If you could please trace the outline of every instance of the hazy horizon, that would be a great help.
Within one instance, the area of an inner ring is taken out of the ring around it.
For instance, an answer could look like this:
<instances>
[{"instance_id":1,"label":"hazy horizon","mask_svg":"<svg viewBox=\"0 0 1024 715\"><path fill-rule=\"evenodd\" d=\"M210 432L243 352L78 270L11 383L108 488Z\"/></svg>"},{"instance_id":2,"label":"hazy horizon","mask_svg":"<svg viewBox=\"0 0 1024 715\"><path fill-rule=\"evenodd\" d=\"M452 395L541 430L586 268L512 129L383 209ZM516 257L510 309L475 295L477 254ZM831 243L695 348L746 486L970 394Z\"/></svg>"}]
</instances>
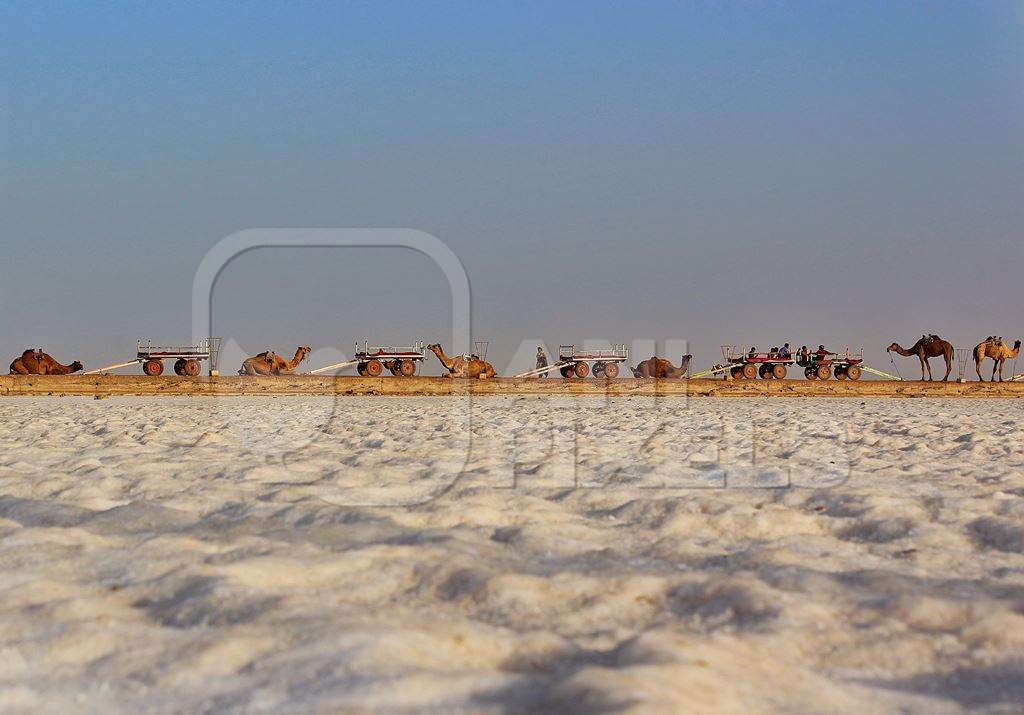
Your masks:
<instances>
[{"instance_id":1,"label":"hazy horizon","mask_svg":"<svg viewBox=\"0 0 1024 715\"><path fill-rule=\"evenodd\" d=\"M228 234L252 227L409 227L436 235L460 257L471 281L474 338L490 341L490 357L501 374L528 369L538 340L548 347L594 339L663 348L664 341L688 341L695 370L719 361L721 344L864 346L869 362L887 370L886 344L910 344L927 331L967 348L991 334L1022 338L1016 288L1024 213L1024 12L1019 4L705 6L655 2L644 6L512 4L241 6L218 4L101 8L18 3L1 8L3 180L0 360L34 346L94 368L131 353L137 338L186 343L191 333L191 279L207 250ZM223 272L214 297L215 331L247 352L311 345L317 360L351 350L354 341L451 340L451 306L443 273L421 254L397 249L263 249L243 255ZM897 362L904 376L917 376L916 359Z\"/></svg>"}]
</instances>

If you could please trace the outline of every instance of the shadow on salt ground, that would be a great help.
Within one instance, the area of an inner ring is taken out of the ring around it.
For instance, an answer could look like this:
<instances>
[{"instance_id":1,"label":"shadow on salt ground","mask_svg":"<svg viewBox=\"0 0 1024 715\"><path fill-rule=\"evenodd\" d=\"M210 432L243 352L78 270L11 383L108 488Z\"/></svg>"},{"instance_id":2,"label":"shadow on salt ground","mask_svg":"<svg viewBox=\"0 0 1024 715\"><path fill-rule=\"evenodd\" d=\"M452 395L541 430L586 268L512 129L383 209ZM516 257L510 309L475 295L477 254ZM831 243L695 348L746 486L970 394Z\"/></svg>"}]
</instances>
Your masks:
<instances>
[{"instance_id":1,"label":"shadow on salt ground","mask_svg":"<svg viewBox=\"0 0 1024 715\"><path fill-rule=\"evenodd\" d=\"M1015 713L1024 701L1024 662L1011 662L984 668L962 668L946 673L930 673L892 681L874 680L862 680L857 682L881 688L953 700L963 707L981 707L1006 704L1014 707Z\"/></svg>"},{"instance_id":2,"label":"shadow on salt ground","mask_svg":"<svg viewBox=\"0 0 1024 715\"><path fill-rule=\"evenodd\" d=\"M563 687L577 672L590 667L614 667L618 652L622 649L621 645L609 651L590 651L582 650L569 657L563 655L547 661L531 660L527 662L514 658L503 664L503 670L521 674L523 678L515 684L482 694L472 699L472 705L490 708L497 707L503 712L512 715L541 712L602 714L622 711L638 704L636 699L623 696L612 698L610 693L591 690L564 692Z\"/></svg>"}]
</instances>

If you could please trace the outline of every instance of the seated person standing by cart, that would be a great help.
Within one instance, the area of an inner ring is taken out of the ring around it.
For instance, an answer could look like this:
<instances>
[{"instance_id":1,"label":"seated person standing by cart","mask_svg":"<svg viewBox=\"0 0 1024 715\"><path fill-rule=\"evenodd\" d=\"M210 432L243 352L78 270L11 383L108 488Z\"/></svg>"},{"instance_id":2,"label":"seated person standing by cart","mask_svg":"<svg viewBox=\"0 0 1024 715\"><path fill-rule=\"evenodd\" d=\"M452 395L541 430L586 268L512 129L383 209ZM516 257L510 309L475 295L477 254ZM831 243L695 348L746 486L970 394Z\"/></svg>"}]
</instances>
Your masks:
<instances>
[{"instance_id":1,"label":"seated person standing by cart","mask_svg":"<svg viewBox=\"0 0 1024 715\"><path fill-rule=\"evenodd\" d=\"M820 345L815 354L815 359L819 361L826 359L830 353L826 349L824 345Z\"/></svg>"},{"instance_id":2,"label":"seated person standing by cart","mask_svg":"<svg viewBox=\"0 0 1024 715\"><path fill-rule=\"evenodd\" d=\"M790 346L789 343L785 343L778 351L778 358L790 358L791 356Z\"/></svg>"},{"instance_id":3,"label":"seated person standing by cart","mask_svg":"<svg viewBox=\"0 0 1024 715\"><path fill-rule=\"evenodd\" d=\"M799 355L798 364L805 367L809 364L810 359L810 355L809 348L805 345L800 348Z\"/></svg>"}]
</instances>

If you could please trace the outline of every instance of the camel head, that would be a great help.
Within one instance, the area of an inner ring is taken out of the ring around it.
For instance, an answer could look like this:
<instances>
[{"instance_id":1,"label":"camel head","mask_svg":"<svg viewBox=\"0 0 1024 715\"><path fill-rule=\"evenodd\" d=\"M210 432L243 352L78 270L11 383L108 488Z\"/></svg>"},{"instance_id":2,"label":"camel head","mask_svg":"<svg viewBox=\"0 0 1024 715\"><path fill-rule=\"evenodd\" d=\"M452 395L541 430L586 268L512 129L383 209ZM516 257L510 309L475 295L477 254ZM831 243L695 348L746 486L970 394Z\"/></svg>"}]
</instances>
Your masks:
<instances>
[{"instance_id":1,"label":"camel head","mask_svg":"<svg viewBox=\"0 0 1024 715\"><path fill-rule=\"evenodd\" d=\"M432 352L436 352L441 350L441 345L437 343L427 344L426 349L432 351Z\"/></svg>"},{"instance_id":2,"label":"camel head","mask_svg":"<svg viewBox=\"0 0 1024 715\"><path fill-rule=\"evenodd\" d=\"M307 346L303 346L298 349L301 355L301 359L305 359L311 352L311 347Z\"/></svg>"},{"instance_id":3,"label":"camel head","mask_svg":"<svg viewBox=\"0 0 1024 715\"><path fill-rule=\"evenodd\" d=\"M71 363L70 368L70 372L74 373L83 370L83 364L79 361L76 360Z\"/></svg>"},{"instance_id":4,"label":"camel head","mask_svg":"<svg viewBox=\"0 0 1024 715\"><path fill-rule=\"evenodd\" d=\"M635 378L640 378L643 376L641 370L637 367L630 366L629 368L633 374Z\"/></svg>"},{"instance_id":5,"label":"camel head","mask_svg":"<svg viewBox=\"0 0 1024 715\"><path fill-rule=\"evenodd\" d=\"M897 342L893 342L886 348L886 352L890 352L897 351L901 348L900 347Z\"/></svg>"}]
</instances>

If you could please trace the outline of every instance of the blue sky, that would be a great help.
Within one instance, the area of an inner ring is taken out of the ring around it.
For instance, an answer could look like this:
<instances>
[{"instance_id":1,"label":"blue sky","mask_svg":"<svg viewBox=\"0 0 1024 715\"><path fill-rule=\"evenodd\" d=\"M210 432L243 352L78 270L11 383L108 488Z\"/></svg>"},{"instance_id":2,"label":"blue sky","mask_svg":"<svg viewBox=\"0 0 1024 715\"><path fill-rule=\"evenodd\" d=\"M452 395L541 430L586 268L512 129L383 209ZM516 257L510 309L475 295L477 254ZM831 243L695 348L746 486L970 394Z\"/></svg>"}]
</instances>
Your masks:
<instances>
[{"instance_id":1,"label":"blue sky","mask_svg":"<svg viewBox=\"0 0 1024 715\"><path fill-rule=\"evenodd\" d=\"M891 339L908 342L928 330L967 347L990 333L1024 333L1017 287L1024 208L1024 9L1016 3L347 3L5 4L0 11L0 234L4 258L0 268L0 346L12 356L33 345L95 365L129 351L137 336L170 341L189 337L192 275L211 244L247 227L413 227L444 239L464 262L473 285L474 329L502 371L523 341L689 339L699 365L715 360L721 343L863 344L877 363ZM446 340L451 326L442 274L419 255L397 251L307 251L286 256L269 250L246 255L224 272L214 304L218 328L246 351L309 345L347 350L355 338Z\"/></svg>"}]
</instances>

